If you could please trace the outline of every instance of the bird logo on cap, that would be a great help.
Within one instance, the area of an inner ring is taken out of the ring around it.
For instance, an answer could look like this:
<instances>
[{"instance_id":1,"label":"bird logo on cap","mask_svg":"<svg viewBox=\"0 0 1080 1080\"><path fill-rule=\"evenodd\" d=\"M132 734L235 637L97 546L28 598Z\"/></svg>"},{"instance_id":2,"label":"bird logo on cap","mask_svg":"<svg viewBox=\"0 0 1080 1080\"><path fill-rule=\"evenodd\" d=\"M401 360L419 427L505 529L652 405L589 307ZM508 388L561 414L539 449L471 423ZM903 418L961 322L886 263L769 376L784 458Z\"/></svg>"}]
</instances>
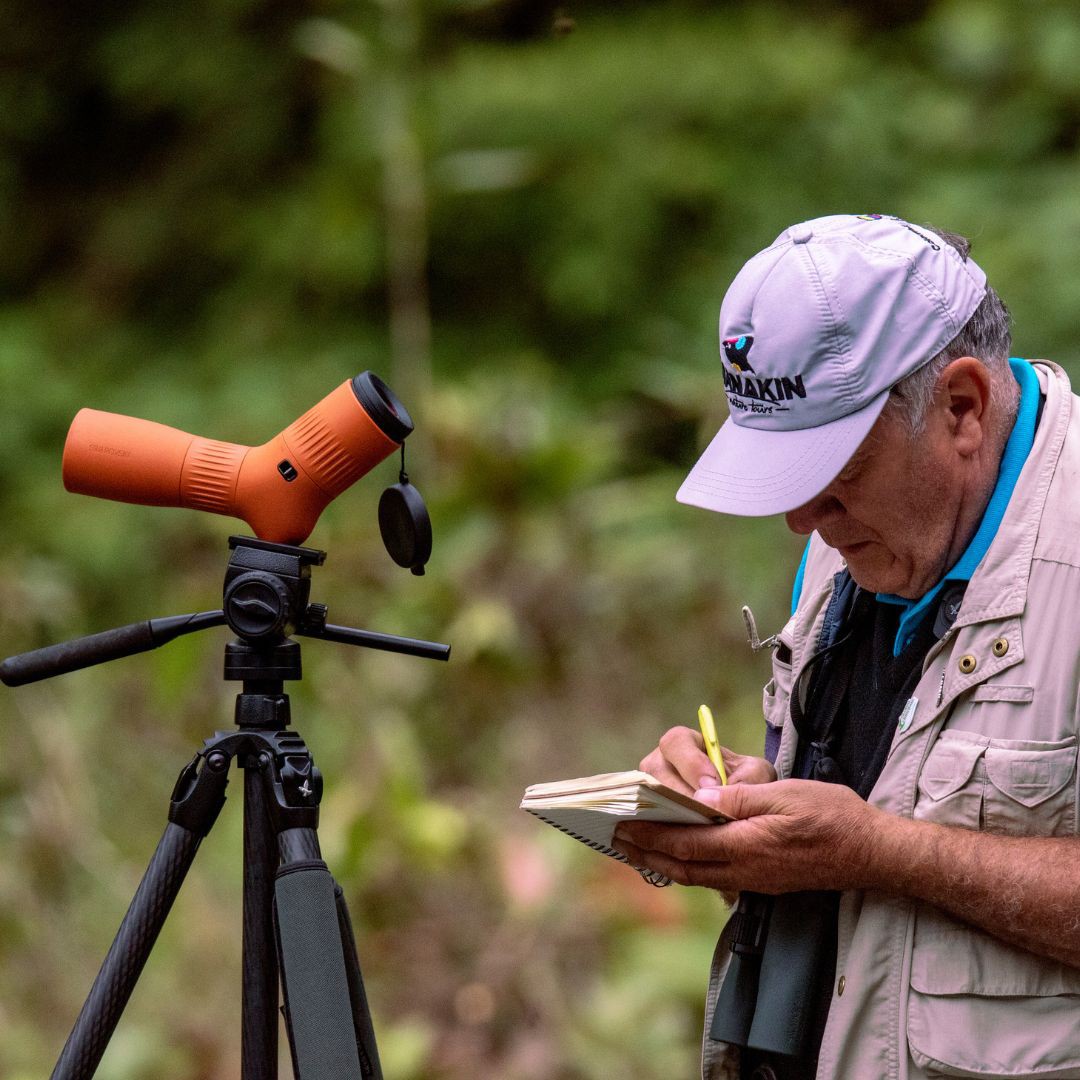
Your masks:
<instances>
[{"instance_id":1,"label":"bird logo on cap","mask_svg":"<svg viewBox=\"0 0 1080 1080\"><path fill-rule=\"evenodd\" d=\"M753 374L754 370L748 361L747 357L754 340L752 336L744 335L736 338L726 339L721 342L725 354L733 369L738 373L749 372Z\"/></svg>"}]
</instances>

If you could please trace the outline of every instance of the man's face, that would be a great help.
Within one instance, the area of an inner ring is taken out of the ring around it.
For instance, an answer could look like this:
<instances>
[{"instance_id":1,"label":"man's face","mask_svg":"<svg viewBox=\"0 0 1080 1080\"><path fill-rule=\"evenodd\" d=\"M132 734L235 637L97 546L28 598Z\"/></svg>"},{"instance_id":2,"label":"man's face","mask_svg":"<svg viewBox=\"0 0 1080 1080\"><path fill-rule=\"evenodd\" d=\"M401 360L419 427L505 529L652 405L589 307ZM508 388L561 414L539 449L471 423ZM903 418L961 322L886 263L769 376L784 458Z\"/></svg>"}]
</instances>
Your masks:
<instances>
[{"instance_id":1,"label":"man's face","mask_svg":"<svg viewBox=\"0 0 1080 1080\"><path fill-rule=\"evenodd\" d=\"M956 531L963 497L962 477L945 424L932 412L925 432L913 440L904 426L886 409L839 476L818 496L784 516L790 530L805 535L817 530L825 542L843 556L856 583L868 591L890 593L915 600L933 587L961 553Z\"/></svg>"}]
</instances>

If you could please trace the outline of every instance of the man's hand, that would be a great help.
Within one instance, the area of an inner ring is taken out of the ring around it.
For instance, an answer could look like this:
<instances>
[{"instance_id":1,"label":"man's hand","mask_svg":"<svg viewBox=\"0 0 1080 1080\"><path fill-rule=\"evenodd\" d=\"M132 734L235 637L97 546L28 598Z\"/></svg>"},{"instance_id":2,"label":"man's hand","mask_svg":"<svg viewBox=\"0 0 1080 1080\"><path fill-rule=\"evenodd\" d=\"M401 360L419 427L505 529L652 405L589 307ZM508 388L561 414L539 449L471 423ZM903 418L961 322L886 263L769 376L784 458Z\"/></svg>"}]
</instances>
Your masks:
<instances>
[{"instance_id":1,"label":"man's hand","mask_svg":"<svg viewBox=\"0 0 1080 1080\"><path fill-rule=\"evenodd\" d=\"M639 767L669 787L693 797L699 789L715 787L721 784L716 770L705 752L702 736L698 732L686 727L676 727L668 730L661 738L657 747L642 760ZM722 746L721 748L729 785L766 783L776 779L775 768L765 759L738 754Z\"/></svg>"},{"instance_id":2,"label":"man's hand","mask_svg":"<svg viewBox=\"0 0 1080 1080\"><path fill-rule=\"evenodd\" d=\"M871 847L878 828L885 825L886 814L869 805L847 786L813 781L787 780L766 784L747 784L700 788L692 795L736 821L714 826L683 826L641 822L623 823L616 831L614 845L633 865L653 869L682 884L704 886L724 891L750 891L773 894L814 889L841 890L869 885Z\"/></svg>"}]
</instances>

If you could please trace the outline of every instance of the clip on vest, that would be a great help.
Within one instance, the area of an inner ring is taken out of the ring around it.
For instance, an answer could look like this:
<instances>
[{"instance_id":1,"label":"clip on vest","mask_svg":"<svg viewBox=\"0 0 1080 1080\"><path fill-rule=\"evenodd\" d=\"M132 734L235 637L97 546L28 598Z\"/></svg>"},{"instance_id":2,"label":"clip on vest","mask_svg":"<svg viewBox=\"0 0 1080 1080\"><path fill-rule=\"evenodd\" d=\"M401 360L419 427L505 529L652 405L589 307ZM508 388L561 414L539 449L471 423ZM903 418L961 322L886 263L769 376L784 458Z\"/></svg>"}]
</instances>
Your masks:
<instances>
[{"instance_id":1,"label":"clip on vest","mask_svg":"<svg viewBox=\"0 0 1080 1080\"><path fill-rule=\"evenodd\" d=\"M741 609L751 649L756 652L766 649L776 648L780 643L778 634L774 634L763 640L759 638L758 631L755 618L749 606L743 605Z\"/></svg>"}]
</instances>

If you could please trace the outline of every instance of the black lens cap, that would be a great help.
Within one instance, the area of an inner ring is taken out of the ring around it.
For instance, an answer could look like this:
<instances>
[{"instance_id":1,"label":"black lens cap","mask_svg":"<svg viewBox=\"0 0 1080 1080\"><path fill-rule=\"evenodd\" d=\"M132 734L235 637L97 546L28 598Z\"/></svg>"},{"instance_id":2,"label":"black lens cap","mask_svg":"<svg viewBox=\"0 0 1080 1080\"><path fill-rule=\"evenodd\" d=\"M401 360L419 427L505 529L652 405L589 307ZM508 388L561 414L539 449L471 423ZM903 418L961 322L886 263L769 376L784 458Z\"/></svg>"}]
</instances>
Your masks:
<instances>
[{"instance_id":1,"label":"black lens cap","mask_svg":"<svg viewBox=\"0 0 1080 1080\"><path fill-rule=\"evenodd\" d=\"M422 575L432 550L432 533L430 519L424 500L417 489L407 481L388 487L381 495L378 510L379 526L385 547L392 559L400 566L409 568L414 575Z\"/></svg>"}]
</instances>

